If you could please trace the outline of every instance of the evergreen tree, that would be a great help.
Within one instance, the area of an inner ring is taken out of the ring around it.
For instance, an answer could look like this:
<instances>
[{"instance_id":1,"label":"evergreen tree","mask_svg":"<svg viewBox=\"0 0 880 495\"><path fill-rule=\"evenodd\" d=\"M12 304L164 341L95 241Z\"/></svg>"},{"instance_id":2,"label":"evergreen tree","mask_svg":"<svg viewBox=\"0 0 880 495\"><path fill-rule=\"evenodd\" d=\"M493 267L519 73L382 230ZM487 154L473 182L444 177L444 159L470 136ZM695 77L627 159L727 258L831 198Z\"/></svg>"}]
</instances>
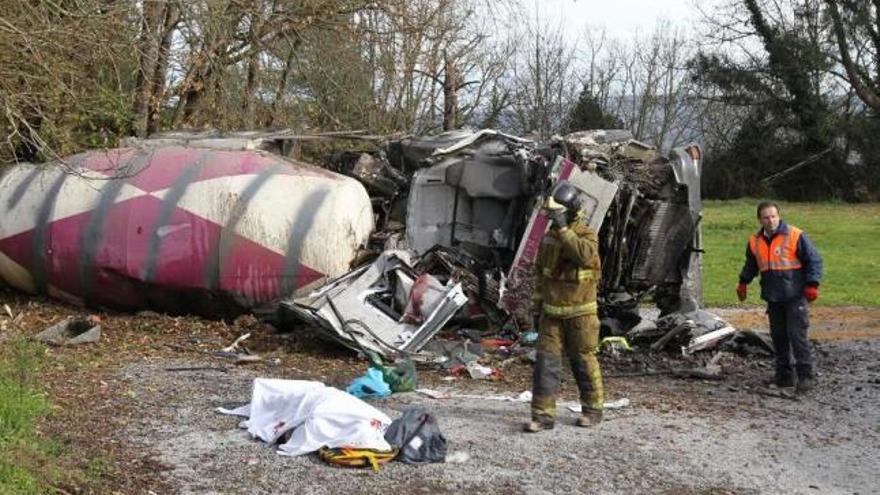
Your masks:
<instances>
[{"instance_id":1,"label":"evergreen tree","mask_svg":"<svg viewBox=\"0 0 880 495\"><path fill-rule=\"evenodd\" d=\"M571 110L568 117L566 128L568 132L573 132L592 129L616 129L623 128L623 123L619 118L606 112L592 94L589 88L585 86L580 93L577 103Z\"/></svg>"}]
</instances>

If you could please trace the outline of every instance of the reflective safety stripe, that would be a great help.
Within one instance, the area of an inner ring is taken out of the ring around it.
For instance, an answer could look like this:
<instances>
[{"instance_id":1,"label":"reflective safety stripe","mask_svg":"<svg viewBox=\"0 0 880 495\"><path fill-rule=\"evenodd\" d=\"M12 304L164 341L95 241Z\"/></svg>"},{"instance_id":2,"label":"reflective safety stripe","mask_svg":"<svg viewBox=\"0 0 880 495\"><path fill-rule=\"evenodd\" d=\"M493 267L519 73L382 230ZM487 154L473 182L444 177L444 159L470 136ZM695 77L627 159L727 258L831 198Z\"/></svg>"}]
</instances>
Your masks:
<instances>
[{"instance_id":1,"label":"reflective safety stripe","mask_svg":"<svg viewBox=\"0 0 880 495\"><path fill-rule=\"evenodd\" d=\"M797 246L802 230L789 226L789 230L784 234L774 236L769 243L762 239L763 234L753 234L749 239L749 248L756 260L760 272L765 272L770 270L779 271L802 269L801 261L797 258Z\"/></svg>"},{"instance_id":2,"label":"reflective safety stripe","mask_svg":"<svg viewBox=\"0 0 880 495\"><path fill-rule=\"evenodd\" d=\"M594 273L596 271L592 269L578 269L577 280L581 281L594 279L595 277ZM557 280L566 280L554 277L553 276L553 270L544 267L543 271L543 275L551 278Z\"/></svg>"},{"instance_id":3,"label":"reflective safety stripe","mask_svg":"<svg viewBox=\"0 0 880 495\"><path fill-rule=\"evenodd\" d=\"M543 309L546 315L557 317L576 316L581 315L596 314L598 307L597 302L592 302L579 305L555 306L557 305L543 304Z\"/></svg>"}]
</instances>

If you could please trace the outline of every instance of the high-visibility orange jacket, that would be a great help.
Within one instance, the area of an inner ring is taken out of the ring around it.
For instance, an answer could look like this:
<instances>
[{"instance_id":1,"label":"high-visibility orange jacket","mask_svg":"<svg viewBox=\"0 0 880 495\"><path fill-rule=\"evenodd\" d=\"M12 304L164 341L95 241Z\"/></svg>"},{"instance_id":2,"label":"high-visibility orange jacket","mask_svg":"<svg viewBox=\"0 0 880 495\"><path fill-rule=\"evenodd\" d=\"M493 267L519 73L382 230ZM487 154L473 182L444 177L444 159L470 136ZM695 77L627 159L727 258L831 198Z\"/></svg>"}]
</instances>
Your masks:
<instances>
[{"instance_id":1,"label":"high-visibility orange jacket","mask_svg":"<svg viewBox=\"0 0 880 495\"><path fill-rule=\"evenodd\" d=\"M757 275L761 276L761 298L770 302L788 301L802 297L805 284L818 285L822 276L823 266L822 259L814 245L802 231L796 227L781 223L773 234L769 236L762 229L750 236L746 249L746 260L740 275L740 281L747 284Z\"/></svg>"}]
</instances>

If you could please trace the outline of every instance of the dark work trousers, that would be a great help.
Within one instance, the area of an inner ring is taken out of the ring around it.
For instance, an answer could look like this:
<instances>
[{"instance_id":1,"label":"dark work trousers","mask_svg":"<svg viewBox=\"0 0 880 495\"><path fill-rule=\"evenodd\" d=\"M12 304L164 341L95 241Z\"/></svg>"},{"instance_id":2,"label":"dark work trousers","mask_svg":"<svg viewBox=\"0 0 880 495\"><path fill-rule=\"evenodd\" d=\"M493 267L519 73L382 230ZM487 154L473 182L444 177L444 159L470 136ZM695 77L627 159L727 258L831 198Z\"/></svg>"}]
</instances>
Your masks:
<instances>
[{"instance_id":1,"label":"dark work trousers","mask_svg":"<svg viewBox=\"0 0 880 495\"><path fill-rule=\"evenodd\" d=\"M786 302L768 302L767 313L769 317L771 336L776 357L776 373L780 376L785 375L790 376L792 371L792 361L791 356L793 355L795 368L799 378L813 377L813 372L810 351L810 346L807 335L809 323L808 302L802 297Z\"/></svg>"}]
</instances>

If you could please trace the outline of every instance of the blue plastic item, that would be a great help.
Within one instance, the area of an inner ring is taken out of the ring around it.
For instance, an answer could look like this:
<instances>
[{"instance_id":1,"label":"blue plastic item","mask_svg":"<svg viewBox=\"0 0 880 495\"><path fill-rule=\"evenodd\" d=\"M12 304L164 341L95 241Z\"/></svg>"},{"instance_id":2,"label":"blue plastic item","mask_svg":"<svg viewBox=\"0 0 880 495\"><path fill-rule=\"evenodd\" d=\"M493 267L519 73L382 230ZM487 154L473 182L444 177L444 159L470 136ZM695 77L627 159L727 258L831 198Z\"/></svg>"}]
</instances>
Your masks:
<instances>
[{"instance_id":1,"label":"blue plastic item","mask_svg":"<svg viewBox=\"0 0 880 495\"><path fill-rule=\"evenodd\" d=\"M369 368L366 374L357 378L347 387L346 392L358 398L376 398L385 397L391 395L391 389L388 383L385 382L381 371L375 368Z\"/></svg>"}]
</instances>

